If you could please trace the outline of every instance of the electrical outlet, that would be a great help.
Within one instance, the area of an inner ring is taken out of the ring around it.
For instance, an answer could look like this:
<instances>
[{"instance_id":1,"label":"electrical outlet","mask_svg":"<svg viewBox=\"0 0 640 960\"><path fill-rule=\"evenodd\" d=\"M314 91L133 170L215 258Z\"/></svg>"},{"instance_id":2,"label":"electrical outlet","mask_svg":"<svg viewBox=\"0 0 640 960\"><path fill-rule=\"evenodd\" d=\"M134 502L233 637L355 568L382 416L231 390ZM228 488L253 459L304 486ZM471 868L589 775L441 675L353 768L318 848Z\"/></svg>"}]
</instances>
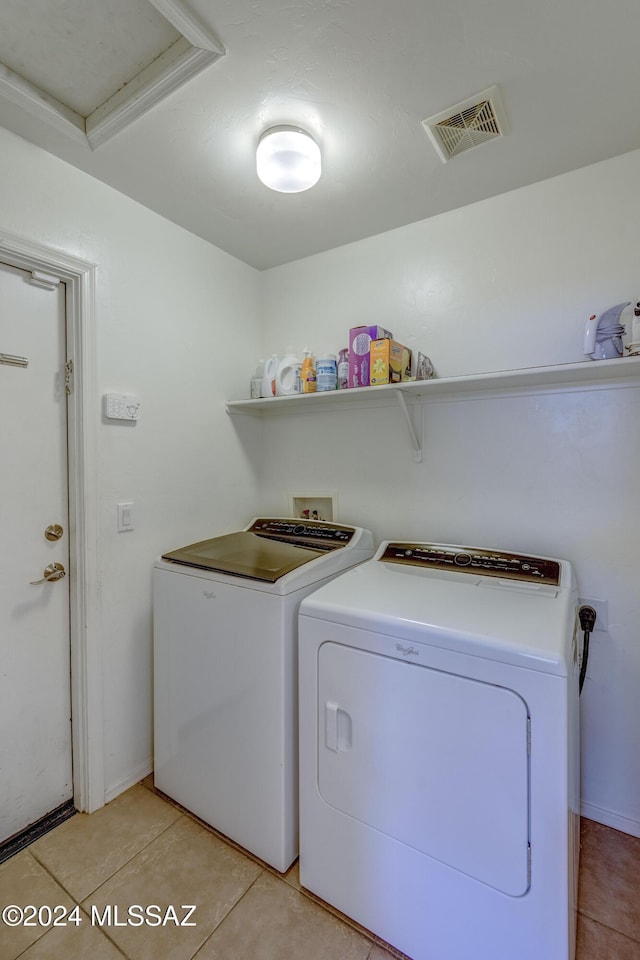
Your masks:
<instances>
[{"instance_id":1,"label":"electrical outlet","mask_svg":"<svg viewBox=\"0 0 640 960\"><path fill-rule=\"evenodd\" d=\"M578 600L578 606L586 605L591 606L596 612L596 620L594 628L594 632L608 632L608 601L599 599L589 598L584 598L580 597Z\"/></svg>"}]
</instances>

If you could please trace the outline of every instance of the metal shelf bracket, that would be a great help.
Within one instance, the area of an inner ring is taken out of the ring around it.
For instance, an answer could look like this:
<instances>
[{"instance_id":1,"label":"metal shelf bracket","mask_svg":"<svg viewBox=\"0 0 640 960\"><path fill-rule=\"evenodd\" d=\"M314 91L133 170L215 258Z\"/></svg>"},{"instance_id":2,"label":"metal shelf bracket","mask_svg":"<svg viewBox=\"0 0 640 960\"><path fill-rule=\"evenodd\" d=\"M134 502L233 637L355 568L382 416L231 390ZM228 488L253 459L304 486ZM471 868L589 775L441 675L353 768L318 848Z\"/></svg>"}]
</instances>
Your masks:
<instances>
[{"instance_id":1,"label":"metal shelf bracket","mask_svg":"<svg viewBox=\"0 0 640 960\"><path fill-rule=\"evenodd\" d=\"M408 429L413 451L413 458L416 463L422 462L423 458L421 441L422 431L422 404L417 405L418 430L417 430L403 392L397 389L395 392L397 398Z\"/></svg>"}]
</instances>

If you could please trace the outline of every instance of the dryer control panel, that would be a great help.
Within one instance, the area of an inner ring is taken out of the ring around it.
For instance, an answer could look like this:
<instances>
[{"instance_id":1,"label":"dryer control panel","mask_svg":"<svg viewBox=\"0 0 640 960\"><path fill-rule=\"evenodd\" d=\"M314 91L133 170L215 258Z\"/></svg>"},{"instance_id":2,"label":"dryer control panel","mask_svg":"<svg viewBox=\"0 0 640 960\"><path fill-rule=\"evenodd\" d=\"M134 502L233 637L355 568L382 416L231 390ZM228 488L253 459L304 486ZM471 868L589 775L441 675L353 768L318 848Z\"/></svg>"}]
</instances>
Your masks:
<instances>
[{"instance_id":1,"label":"dryer control panel","mask_svg":"<svg viewBox=\"0 0 640 960\"><path fill-rule=\"evenodd\" d=\"M429 569L444 570L523 581L541 583L548 585L559 586L561 569L559 563L554 560L526 555L507 553L503 551L470 547L423 543L393 542L388 544L378 559L384 562L400 563Z\"/></svg>"}]
</instances>

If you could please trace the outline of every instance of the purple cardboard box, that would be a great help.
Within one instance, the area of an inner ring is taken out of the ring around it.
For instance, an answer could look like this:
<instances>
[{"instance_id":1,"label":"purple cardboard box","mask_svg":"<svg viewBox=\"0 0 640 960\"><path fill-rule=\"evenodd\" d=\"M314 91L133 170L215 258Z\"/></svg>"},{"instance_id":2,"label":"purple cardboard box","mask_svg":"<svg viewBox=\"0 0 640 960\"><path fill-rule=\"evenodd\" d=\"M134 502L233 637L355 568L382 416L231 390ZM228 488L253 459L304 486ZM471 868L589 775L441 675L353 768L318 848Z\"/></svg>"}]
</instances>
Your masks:
<instances>
[{"instance_id":1,"label":"purple cardboard box","mask_svg":"<svg viewBox=\"0 0 640 960\"><path fill-rule=\"evenodd\" d=\"M366 386L370 385L370 363L369 356L371 341L384 338L393 339L393 334L380 326L360 326L349 329L349 388Z\"/></svg>"}]
</instances>

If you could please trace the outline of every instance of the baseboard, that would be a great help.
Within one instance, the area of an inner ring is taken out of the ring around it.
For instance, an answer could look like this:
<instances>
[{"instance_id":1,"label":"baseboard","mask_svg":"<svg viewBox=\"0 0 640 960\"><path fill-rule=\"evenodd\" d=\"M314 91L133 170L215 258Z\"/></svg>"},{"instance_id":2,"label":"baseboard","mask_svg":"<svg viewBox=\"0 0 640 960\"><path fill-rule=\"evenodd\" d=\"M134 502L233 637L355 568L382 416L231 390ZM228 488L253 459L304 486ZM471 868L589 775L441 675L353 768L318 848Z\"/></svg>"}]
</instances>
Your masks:
<instances>
[{"instance_id":1,"label":"baseboard","mask_svg":"<svg viewBox=\"0 0 640 960\"><path fill-rule=\"evenodd\" d=\"M141 764L136 768L122 780L115 785L105 790L105 804L111 801L131 787L142 780L152 772L153 768L153 759L149 758L148 760Z\"/></svg>"},{"instance_id":2,"label":"baseboard","mask_svg":"<svg viewBox=\"0 0 640 960\"><path fill-rule=\"evenodd\" d=\"M582 801L581 804L581 815L586 818L610 827L627 834L640 838L640 822L620 815L601 807Z\"/></svg>"}]
</instances>

